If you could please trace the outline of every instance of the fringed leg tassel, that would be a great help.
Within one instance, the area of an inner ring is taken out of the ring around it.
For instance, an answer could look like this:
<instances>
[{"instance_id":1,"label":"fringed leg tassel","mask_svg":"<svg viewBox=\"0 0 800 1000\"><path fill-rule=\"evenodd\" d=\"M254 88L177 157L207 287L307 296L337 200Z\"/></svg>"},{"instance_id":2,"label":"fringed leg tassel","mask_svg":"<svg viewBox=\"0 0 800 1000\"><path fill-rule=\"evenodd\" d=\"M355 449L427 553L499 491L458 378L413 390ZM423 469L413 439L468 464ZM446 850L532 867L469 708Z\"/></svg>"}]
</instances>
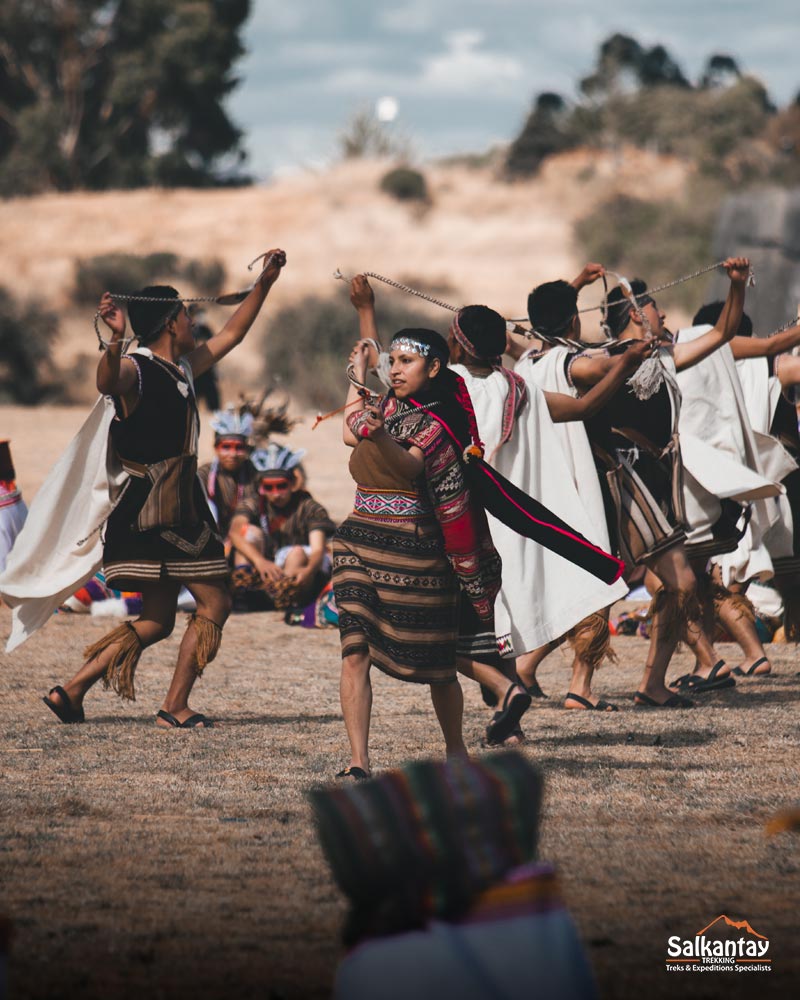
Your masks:
<instances>
[{"instance_id":1,"label":"fringed leg tassel","mask_svg":"<svg viewBox=\"0 0 800 1000\"><path fill-rule=\"evenodd\" d=\"M648 615L654 619L653 626L658 628L662 639L678 640L683 637L687 626L690 622L699 623L701 616L701 609L695 589L688 591L673 591L663 588L656 593L651 602Z\"/></svg>"},{"instance_id":2,"label":"fringed leg tassel","mask_svg":"<svg viewBox=\"0 0 800 1000\"><path fill-rule=\"evenodd\" d=\"M800 642L800 586L795 585L785 589L782 594L784 606L784 621L785 637L787 641L795 643Z\"/></svg>"},{"instance_id":3,"label":"fringed leg tassel","mask_svg":"<svg viewBox=\"0 0 800 1000\"><path fill-rule=\"evenodd\" d=\"M134 674L143 649L141 641L132 623L126 621L97 642L87 647L84 652L85 660L91 661L111 646L118 646L106 668L103 679L104 688L112 688L123 699L135 701Z\"/></svg>"},{"instance_id":4,"label":"fringed leg tassel","mask_svg":"<svg viewBox=\"0 0 800 1000\"><path fill-rule=\"evenodd\" d=\"M201 615L195 613L189 616L187 625L194 623L196 634L196 674L201 676L206 666L213 661L220 647L222 635L222 627L212 620Z\"/></svg>"},{"instance_id":5,"label":"fringed leg tassel","mask_svg":"<svg viewBox=\"0 0 800 1000\"><path fill-rule=\"evenodd\" d=\"M737 618L744 618L752 623L756 621L756 610L750 599L743 593L736 593L721 585L714 585L712 595L716 617L720 618L720 609L724 603L730 602L731 610L736 614Z\"/></svg>"},{"instance_id":6,"label":"fringed leg tassel","mask_svg":"<svg viewBox=\"0 0 800 1000\"><path fill-rule=\"evenodd\" d=\"M603 614L593 613L574 626L568 634L569 642L576 657L582 660L594 668L598 667L604 658L608 657L612 662L616 662L617 658L611 646L611 637L607 618Z\"/></svg>"}]
</instances>

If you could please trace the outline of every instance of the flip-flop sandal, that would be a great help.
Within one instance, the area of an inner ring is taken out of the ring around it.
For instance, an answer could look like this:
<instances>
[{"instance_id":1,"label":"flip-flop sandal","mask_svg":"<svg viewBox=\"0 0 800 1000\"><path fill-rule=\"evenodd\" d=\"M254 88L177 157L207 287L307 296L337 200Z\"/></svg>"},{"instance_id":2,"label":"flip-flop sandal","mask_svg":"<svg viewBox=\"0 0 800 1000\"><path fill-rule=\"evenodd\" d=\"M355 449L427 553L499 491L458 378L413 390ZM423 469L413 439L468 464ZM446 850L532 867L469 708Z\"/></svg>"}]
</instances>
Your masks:
<instances>
[{"instance_id":1,"label":"flip-flop sandal","mask_svg":"<svg viewBox=\"0 0 800 1000\"><path fill-rule=\"evenodd\" d=\"M45 704L59 719L62 723L66 724L83 723L85 720L85 714L82 706L75 708L72 704L65 690L60 686L56 686L48 692L48 696L43 696L42 700ZM54 694L57 694L61 700L60 702L55 702L49 697Z\"/></svg>"},{"instance_id":2,"label":"flip-flop sandal","mask_svg":"<svg viewBox=\"0 0 800 1000\"><path fill-rule=\"evenodd\" d=\"M634 701L635 707L646 707L672 709L683 709L694 708L694 702L677 694L671 695L665 702L660 703L643 692L637 691L634 696Z\"/></svg>"},{"instance_id":3,"label":"flip-flop sandal","mask_svg":"<svg viewBox=\"0 0 800 1000\"><path fill-rule=\"evenodd\" d=\"M743 670L738 666L732 669L732 673L741 677L751 677L755 675L758 667L763 664L769 662L767 657L762 657L755 662L747 671ZM756 676L763 677L769 676L771 671L769 671Z\"/></svg>"},{"instance_id":4,"label":"flip-flop sandal","mask_svg":"<svg viewBox=\"0 0 800 1000\"><path fill-rule=\"evenodd\" d=\"M507 691L500 711L496 713L486 730L486 740L488 744L494 744L501 743L512 733L531 704L532 698L521 685L512 684Z\"/></svg>"},{"instance_id":5,"label":"flip-flop sandal","mask_svg":"<svg viewBox=\"0 0 800 1000\"><path fill-rule=\"evenodd\" d=\"M570 699L577 702L582 705L585 709L590 710L612 712L619 711L617 706L603 700L598 700L597 705L593 704L587 699L570 692L565 696L565 700Z\"/></svg>"},{"instance_id":6,"label":"flip-flop sandal","mask_svg":"<svg viewBox=\"0 0 800 1000\"><path fill-rule=\"evenodd\" d=\"M685 674L668 686L674 687L681 691L700 693L732 687L736 684L735 679L729 674L722 677L718 677L719 670L725 666L725 660L720 660L713 667L708 676L704 678L694 674Z\"/></svg>"},{"instance_id":7,"label":"flip-flop sandal","mask_svg":"<svg viewBox=\"0 0 800 1000\"><path fill-rule=\"evenodd\" d=\"M161 719L168 723L169 727L182 729L201 728L214 728L214 721L199 713L195 713L182 722L171 714L163 710L159 710L157 714L157 719Z\"/></svg>"},{"instance_id":8,"label":"flip-flop sandal","mask_svg":"<svg viewBox=\"0 0 800 1000\"><path fill-rule=\"evenodd\" d=\"M338 772L335 776L336 779L352 779L357 781L361 781L369 779L371 775L361 768L357 766L350 766Z\"/></svg>"}]
</instances>

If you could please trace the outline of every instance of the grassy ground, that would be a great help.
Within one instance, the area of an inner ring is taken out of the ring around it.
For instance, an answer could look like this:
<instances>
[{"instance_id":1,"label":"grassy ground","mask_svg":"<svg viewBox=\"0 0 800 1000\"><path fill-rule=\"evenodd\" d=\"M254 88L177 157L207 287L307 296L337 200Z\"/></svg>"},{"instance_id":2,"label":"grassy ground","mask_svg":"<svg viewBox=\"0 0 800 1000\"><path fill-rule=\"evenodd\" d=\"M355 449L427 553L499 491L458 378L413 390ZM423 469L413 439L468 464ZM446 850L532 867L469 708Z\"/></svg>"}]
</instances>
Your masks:
<instances>
[{"instance_id":1,"label":"grassy ground","mask_svg":"<svg viewBox=\"0 0 800 1000\"><path fill-rule=\"evenodd\" d=\"M137 703L125 705L100 689L87 700L87 725L59 725L38 698L73 671L83 645L102 635L109 623L86 617L58 618L4 662L0 698L0 881L5 888L0 908L15 924L9 975L13 997L322 997L328 994L338 956L337 937L344 909L317 845L305 793L347 762L346 742L338 706L338 635L286 628L276 614L233 617L220 654L195 693L194 705L220 719L215 731L164 732L153 725L182 631L146 654L139 671ZM605 668L596 687L622 706L616 715L562 710L557 697L533 707L524 725L531 739L523 751L543 769L547 787L540 856L558 864L569 906L584 936L604 997L627 998L647 991L649 997L784 996L796 980L797 834L765 838L764 822L777 810L797 803L799 677L794 646L774 647L775 677L708 697L692 712L633 710L629 700L645 657L645 642L628 637L616 640L621 666ZM663 971L668 935L690 936L724 912L770 938L774 971L768 975L680 976ZM442 750L426 690L377 675L372 744L374 765L380 770ZM486 717L477 689L465 682L467 739L477 754ZM565 693L567 665L557 654L540 671L542 686L554 696ZM9 612L0 610L0 635L8 631Z\"/></svg>"}]
</instances>

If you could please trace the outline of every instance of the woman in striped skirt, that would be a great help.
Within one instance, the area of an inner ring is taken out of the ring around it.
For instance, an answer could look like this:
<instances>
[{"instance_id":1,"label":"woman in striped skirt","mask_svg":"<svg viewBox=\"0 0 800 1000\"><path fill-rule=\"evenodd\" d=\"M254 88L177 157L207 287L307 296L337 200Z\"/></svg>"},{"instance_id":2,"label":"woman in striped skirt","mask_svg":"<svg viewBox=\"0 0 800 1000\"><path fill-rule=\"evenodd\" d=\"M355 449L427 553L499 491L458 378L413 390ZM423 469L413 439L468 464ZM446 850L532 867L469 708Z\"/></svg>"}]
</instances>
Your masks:
<instances>
[{"instance_id":1,"label":"woman in striped skirt","mask_svg":"<svg viewBox=\"0 0 800 1000\"><path fill-rule=\"evenodd\" d=\"M455 376L447 370L448 346L442 337L432 331L415 329L398 332L391 343L391 392L381 406L368 404L353 387L348 396L344 429L344 442L353 448L349 469L357 485L354 509L334 537L334 582L342 645L341 702L352 753L351 764L336 777L364 778L370 775L368 740L372 695L369 673L372 664L400 680L430 685L432 699L449 755L466 754L462 736L463 697L456 676L456 642L459 631L459 599L468 600L482 625L494 630L494 601L500 585L500 560L492 544L483 507L472 501L464 476L459 450L445 428L456 425L458 438L469 440L468 421ZM529 695L498 673L504 696L505 721L513 728L530 703ZM358 382L365 381L369 347L361 340L350 356Z\"/></svg>"}]
</instances>

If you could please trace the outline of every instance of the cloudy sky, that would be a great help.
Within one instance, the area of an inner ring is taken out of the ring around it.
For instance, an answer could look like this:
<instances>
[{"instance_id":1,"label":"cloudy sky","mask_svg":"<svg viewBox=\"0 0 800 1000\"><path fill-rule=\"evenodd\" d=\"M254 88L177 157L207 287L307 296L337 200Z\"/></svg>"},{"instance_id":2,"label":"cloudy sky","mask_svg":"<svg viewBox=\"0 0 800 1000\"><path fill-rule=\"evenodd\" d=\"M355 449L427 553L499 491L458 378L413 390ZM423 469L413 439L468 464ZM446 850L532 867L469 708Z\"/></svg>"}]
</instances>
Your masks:
<instances>
[{"instance_id":1,"label":"cloudy sky","mask_svg":"<svg viewBox=\"0 0 800 1000\"><path fill-rule=\"evenodd\" d=\"M242 82L230 101L232 116L246 132L251 172L262 178L291 169L322 166L337 156L337 137L347 121L358 109L372 108L382 96L396 99L400 111L391 128L410 140L419 159L457 152L479 152L514 137L526 117L533 95L546 89L574 97L578 80L591 71L599 44L614 31L631 35L644 45L663 44L691 79L698 77L709 54L730 53L744 70L761 78L778 104L786 102L800 90L800 68L796 60L797 10L795 0L673 0L658 4L650 0L613 0L608 4L577 0L382 0L253 0L253 12L246 30L247 55L237 68Z\"/></svg>"}]
</instances>

